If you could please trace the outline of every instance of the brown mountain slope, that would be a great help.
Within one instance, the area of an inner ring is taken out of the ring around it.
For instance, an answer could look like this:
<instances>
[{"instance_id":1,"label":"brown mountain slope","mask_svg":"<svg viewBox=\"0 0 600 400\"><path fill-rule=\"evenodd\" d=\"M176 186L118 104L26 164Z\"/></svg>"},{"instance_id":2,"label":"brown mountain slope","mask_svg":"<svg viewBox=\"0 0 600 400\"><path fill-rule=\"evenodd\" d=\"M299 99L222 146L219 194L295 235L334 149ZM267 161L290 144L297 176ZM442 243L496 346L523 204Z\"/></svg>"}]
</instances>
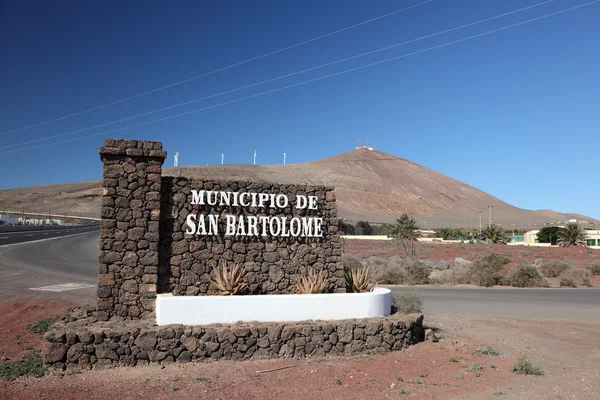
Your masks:
<instances>
[{"instance_id":1,"label":"brown mountain slope","mask_svg":"<svg viewBox=\"0 0 600 400\"><path fill-rule=\"evenodd\" d=\"M575 214L564 214L549 210L533 211L517 208L466 184L404 159L375 150L360 148L339 155L318 161L284 165L219 165L215 166L166 168L163 173L172 176L206 177L225 180L242 180L331 185L336 187L339 215L352 220L365 219L374 222L390 222L403 212L415 215L422 226L426 228L446 226L470 227L479 225L478 211L482 211L482 223L487 225L488 205L492 205L492 216L495 223L524 226L563 221L573 218L580 220L595 221L590 218ZM100 212L100 181L89 182L0 191L0 210L25 208L33 211L95 216Z\"/></svg>"}]
</instances>

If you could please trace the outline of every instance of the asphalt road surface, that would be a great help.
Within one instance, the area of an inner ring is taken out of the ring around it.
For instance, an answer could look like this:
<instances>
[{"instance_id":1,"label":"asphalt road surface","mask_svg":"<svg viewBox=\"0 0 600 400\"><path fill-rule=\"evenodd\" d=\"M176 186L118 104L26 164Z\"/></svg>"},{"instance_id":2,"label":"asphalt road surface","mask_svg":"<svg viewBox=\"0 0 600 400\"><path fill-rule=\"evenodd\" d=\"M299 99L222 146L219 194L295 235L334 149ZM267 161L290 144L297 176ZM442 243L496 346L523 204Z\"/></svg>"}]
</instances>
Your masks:
<instances>
[{"instance_id":1,"label":"asphalt road surface","mask_svg":"<svg viewBox=\"0 0 600 400\"><path fill-rule=\"evenodd\" d=\"M35 298L61 298L67 295L75 298L71 300L87 303L92 302L95 298L98 267L98 255L99 231L97 227L91 230L87 229L79 230L66 233L61 232L52 237L46 236L42 240L32 241L0 246L0 301L14 301Z\"/></svg>"},{"instance_id":2,"label":"asphalt road surface","mask_svg":"<svg viewBox=\"0 0 600 400\"><path fill-rule=\"evenodd\" d=\"M469 315L491 317L519 318L533 320L575 320L600 321L600 288L548 288L544 289L524 288L507 288L503 287L487 288L461 287L428 287L424 286L412 287L390 287L393 292L403 292L415 290L422 294L424 301L424 314L438 314Z\"/></svg>"},{"instance_id":3,"label":"asphalt road surface","mask_svg":"<svg viewBox=\"0 0 600 400\"><path fill-rule=\"evenodd\" d=\"M68 227L64 226L49 229L37 230L12 231L11 227L0 227L0 248L7 245L12 245L27 242L73 235L73 234L89 232L97 232L99 229L99 223L92 223L84 225Z\"/></svg>"},{"instance_id":4,"label":"asphalt road surface","mask_svg":"<svg viewBox=\"0 0 600 400\"><path fill-rule=\"evenodd\" d=\"M23 243L0 246L0 301L9 301L34 297L50 297L66 294L77 297L79 301L93 302L95 298L98 261L99 232L97 227L90 227L70 232L46 232L50 235L42 235L44 240L33 241L37 236L14 235L13 240L21 240ZM493 317L564 320L600 320L600 289L527 289L505 288L441 287L392 287L393 291L417 290L424 296L424 312L428 314L477 315Z\"/></svg>"}]
</instances>

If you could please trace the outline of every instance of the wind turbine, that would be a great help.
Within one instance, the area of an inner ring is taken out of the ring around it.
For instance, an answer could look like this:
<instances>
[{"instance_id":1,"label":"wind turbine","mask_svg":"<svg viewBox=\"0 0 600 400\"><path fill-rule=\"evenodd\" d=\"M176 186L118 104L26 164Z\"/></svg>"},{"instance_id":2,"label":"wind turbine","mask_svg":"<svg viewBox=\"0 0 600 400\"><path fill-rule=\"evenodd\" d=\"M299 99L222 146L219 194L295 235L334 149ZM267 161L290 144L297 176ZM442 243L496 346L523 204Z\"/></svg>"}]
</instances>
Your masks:
<instances>
[{"instance_id":1,"label":"wind turbine","mask_svg":"<svg viewBox=\"0 0 600 400\"><path fill-rule=\"evenodd\" d=\"M286 153L284 150L283 157L284 157L283 159L283 163L285 166L286 162Z\"/></svg>"},{"instance_id":2,"label":"wind turbine","mask_svg":"<svg viewBox=\"0 0 600 400\"><path fill-rule=\"evenodd\" d=\"M221 165L225 164L224 163L224 155L222 152L221 157Z\"/></svg>"},{"instance_id":3,"label":"wind turbine","mask_svg":"<svg viewBox=\"0 0 600 400\"><path fill-rule=\"evenodd\" d=\"M257 156L256 149L253 156L254 156L254 165L256 165L256 160Z\"/></svg>"},{"instance_id":4,"label":"wind turbine","mask_svg":"<svg viewBox=\"0 0 600 400\"><path fill-rule=\"evenodd\" d=\"M178 158L179 154L177 151L174 155L174 167L177 167L178 165Z\"/></svg>"}]
</instances>

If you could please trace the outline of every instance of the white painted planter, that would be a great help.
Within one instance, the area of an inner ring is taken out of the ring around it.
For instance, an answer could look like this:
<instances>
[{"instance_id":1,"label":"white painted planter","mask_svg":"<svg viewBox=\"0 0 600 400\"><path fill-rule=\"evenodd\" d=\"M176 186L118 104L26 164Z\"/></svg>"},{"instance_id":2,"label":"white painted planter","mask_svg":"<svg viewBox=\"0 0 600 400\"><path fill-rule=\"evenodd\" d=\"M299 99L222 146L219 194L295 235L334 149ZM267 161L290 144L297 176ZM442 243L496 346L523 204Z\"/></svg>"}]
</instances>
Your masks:
<instances>
[{"instance_id":1,"label":"white painted planter","mask_svg":"<svg viewBox=\"0 0 600 400\"><path fill-rule=\"evenodd\" d=\"M346 319L380 317L390 315L391 311L391 290L383 288L374 288L371 292L363 293L350 293L265 295L225 296L174 296L170 294L158 294L156 302L156 316L158 325L180 324L189 325L203 325L216 323L255 322L274 322L320 320L341 320Z\"/></svg>"}]
</instances>

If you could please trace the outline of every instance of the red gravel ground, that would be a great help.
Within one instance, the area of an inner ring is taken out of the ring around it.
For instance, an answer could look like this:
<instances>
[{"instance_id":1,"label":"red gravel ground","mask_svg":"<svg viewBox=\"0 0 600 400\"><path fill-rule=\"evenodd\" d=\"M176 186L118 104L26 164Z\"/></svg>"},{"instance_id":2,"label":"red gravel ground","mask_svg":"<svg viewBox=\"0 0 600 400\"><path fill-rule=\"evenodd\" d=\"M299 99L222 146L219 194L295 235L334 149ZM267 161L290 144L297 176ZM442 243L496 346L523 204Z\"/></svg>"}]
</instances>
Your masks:
<instances>
[{"instance_id":1,"label":"red gravel ground","mask_svg":"<svg viewBox=\"0 0 600 400\"><path fill-rule=\"evenodd\" d=\"M157 366L88 371L73 375L50 375L40 378L29 377L10 382L0 380L0 399L104 399L108 398L131 399L145 398L164 399L172 397L214 399L331 399L398 398L404 390L406 398L433 399L447 398L477 393L518 378L509 372L512 361L505 358L473 354L479 346L462 344L445 337L437 343L428 341L403 350L382 355L354 357L271 360L236 362L223 361L191 364L172 364L163 368ZM0 323L3 340L0 345L2 352L16 359L26 348L15 344L14 338L20 336L28 338L28 348L40 348L41 335L29 334L23 326L38 319L55 315L59 304L48 300L0 306ZM466 371L477 361L483 369L473 372ZM257 372L290 366L280 370ZM60 304L63 309L67 304Z\"/></svg>"},{"instance_id":2,"label":"red gravel ground","mask_svg":"<svg viewBox=\"0 0 600 400\"><path fill-rule=\"evenodd\" d=\"M457 257L470 261L477 261L489 254L496 253L506 254L513 260L508 267L512 267L522 261L532 262L537 259L550 260L564 260L576 268L583 268L595 261L600 260L600 250L588 250L573 247L569 248L497 245L473 244L466 244L453 243L449 244L420 242L417 246L417 255L414 259L437 261L445 260L450 261ZM344 250L345 254L355 255L364 258L375 256L385 258L392 256L401 256L405 255L404 249L392 241L383 241L346 239L344 243ZM600 276L590 278L595 287L600 287Z\"/></svg>"}]
</instances>

